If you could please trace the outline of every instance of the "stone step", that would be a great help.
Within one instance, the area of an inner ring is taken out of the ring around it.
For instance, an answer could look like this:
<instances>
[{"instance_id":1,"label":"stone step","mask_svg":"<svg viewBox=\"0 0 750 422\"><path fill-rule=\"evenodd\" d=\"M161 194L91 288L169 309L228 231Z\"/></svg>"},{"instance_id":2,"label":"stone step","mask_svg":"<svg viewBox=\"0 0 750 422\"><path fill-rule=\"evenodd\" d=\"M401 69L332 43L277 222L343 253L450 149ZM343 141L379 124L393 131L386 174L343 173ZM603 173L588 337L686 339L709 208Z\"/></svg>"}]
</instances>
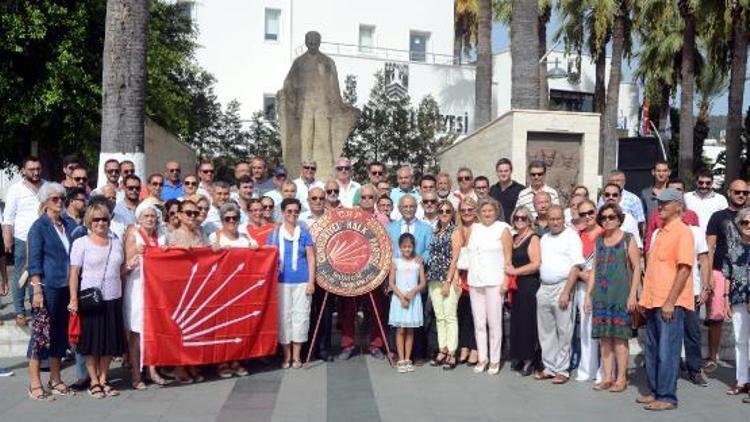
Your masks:
<instances>
[{"instance_id":1,"label":"stone step","mask_svg":"<svg viewBox=\"0 0 750 422\"><path fill-rule=\"evenodd\" d=\"M21 328L15 325L15 322L7 321L4 325L0 326L0 358L17 357L25 356L27 351L30 336L28 327L24 328Z\"/></svg>"}]
</instances>

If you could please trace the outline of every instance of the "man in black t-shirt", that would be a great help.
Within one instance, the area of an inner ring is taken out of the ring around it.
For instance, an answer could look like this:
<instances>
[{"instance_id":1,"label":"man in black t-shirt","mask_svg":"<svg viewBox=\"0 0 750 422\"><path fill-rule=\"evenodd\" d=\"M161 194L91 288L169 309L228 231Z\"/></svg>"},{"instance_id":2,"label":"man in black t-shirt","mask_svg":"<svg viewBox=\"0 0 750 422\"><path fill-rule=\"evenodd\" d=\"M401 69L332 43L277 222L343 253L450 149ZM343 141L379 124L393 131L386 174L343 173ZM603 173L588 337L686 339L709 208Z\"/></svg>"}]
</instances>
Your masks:
<instances>
[{"instance_id":1,"label":"man in black t-shirt","mask_svg":"<svg viewBox=\"0 0 750 422\"><path fill-rule=\"evenodd\" d=\"M498 182L490 187L489 196L499 202L502 207L504 220L507 223L512 225L511 216L518 199L519 193L526 187L512 179L512 162L506 158L500 158L496 164L496 173L498 177Z\"/></svg>"},{"instance_id":2,"label":"man in black t-shirt","mask_svg":"<svg viewBox=\"0 0 750 422\"><path fill-rule=\"evenodd\" d=\"M745 181L738 179L730 183L727 195L729 202L729 207L714 213L709 220L706 230L706 237L709 250L709 262L712 267L711 283L709 283L706 319L708 326L708 356L705 368L705 372L713 372L717 367L718 354L721 341L722 325L724 318L724 302L727 298L723 296L725 289L725 282L722 272L722 266L730 245L739 238L739 232L734 222L735 217L738 211L746 206L746 201L749 193L748 185Z\"/></svg>"}]
</instances>

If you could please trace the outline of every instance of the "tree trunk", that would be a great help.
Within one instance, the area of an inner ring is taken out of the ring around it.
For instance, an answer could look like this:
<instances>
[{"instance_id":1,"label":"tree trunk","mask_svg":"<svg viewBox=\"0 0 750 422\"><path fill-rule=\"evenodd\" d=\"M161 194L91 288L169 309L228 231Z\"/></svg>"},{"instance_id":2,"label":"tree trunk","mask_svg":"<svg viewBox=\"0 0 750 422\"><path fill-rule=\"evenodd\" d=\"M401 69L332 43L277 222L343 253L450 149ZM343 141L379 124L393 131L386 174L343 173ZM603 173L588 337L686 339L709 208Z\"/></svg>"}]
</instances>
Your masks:
<instances>
[{"instance_id":1,"label":"tree trunk","mask_svg":"<svg viewBox=\"0 0 750 422\"><path fill-rule=\"evenodd\" d=\"M606 107L606 90L605 86L606 60L606 50L603 46L601 50L597 55L595 63L595 71L594 106L593 112L600 113L599 126L599 139L603 141L606 137L606 128L605 123L606 117L605 113ZM599 148L599 157L600 169L603 162L603 148Z\"/></svg>"},{"instance_id":2,"label":"tree trunk","mask_svg":"<svg viewBox=\"0 0 750 422\"><path fill-rule=\"evenodd\" d=\"M478 128L490 121L491 116L492 94L492 46L491 41L492 19L492 0L479 0L478 7L479 24L478 29L477 61L475 87L475 128Z\"/></svg>"},{"instance_id":3,"label":"tree trunk","mask_svg":"<svg viewBox=\"0 0 750 422\"><path fill-rule=\"evenodd\" d=\"M512 0L511 38L511 70L512 74L511 91L511 109L538 109L540 86L539 75L538 56L529 52L538 51L538 6L536 1L522 0Z\"/></svg>"},{"instance_id":4,"label":"tree trunk","mask_svg":"<svg viewBox=\"0 0 750 422\"><path fill-rule=\"evenodd\" d=\"M547 7L539 13L538 22L538 54L539 61L546 54L547 40L547 22L550 20L551 8ZM543 62L539 63L539 80L540 84L539 99L539 110L547 110L549 107L549 86L547 77L548 61L546 58Z\"/></svg>"},{"instance_id":5,"label":"tree trunk","mask_svg":"<svg viewBox=\"0 0 750 422\"><path fill-rule=\"evenodd\" d=\"M454 24L456 28L454 31L453 49L454 63L457 64L462 64L463 46L463 31L459 28L463 23L458 21L454 19Z\"/></svg>"},{"instance_id":6,"label":"tree trunk","mask_svg":"<svg viewBox=\"0 0 750 422\"><path fill-rule=\"evenodd\" d=\"M662 89L659 108L659 123L658 127L661 137L667 130L667 122L670 110L670 101L671 87L665 83L662 83Z\"/></svg>"},{"instance_id":7,"label":"tree trunk","mask_svg":"<svg viewBox=\"0 0 750 422\"><path fill-rule=\"evenodd\" d=\"M102 116L101 149L102 153L122 153L127 154L144 153L144 132L147 44L147 34L149 14L149 0L108 0L106 13L102 84Z\"/></svg>"},{"instance_id":8,"label":"tree trunk","mask_svg":"<svg viewBox=\"0 0 750 422\"><path fill-rule=\"evenodd\" d=\"M733 40L732 45L732 52L731 71L728 100L728 108L726 128L726 161L725 184L729 184L733 180L740 177L742 146L740 136L741 132L745 75L747 64L748 34L740 14L740 6L736 6L733 14L732 33Z\"/></svg>"},{"instance_id":9,"label":"tree trunk","mask_svg":"<svg viewBox=\"0 0 750 422\"><path fill-rule=\"evenodd\" d=\"M680 0L679 5L681 15L685 24L683 35L681 66L680 128L678 173L681 178L685 178L692 172L693 162L693 130L695 125L693 109L694 105L695 77L694 60L696 47L695 42L695 18L686 0Z\"/></svg>"},{"instance_id":10,"label":"tree trunk","mask_svg":"<svg viewBox=\"0 0 750 422\"><path fill-rule=\"evenodd\" d=\"M606 94L605 119L605 129L606 135L603 141L603 153L602 174L608 174L617 167L617 150L618 146L617 125L619 98L619 88L621 77L621 65L623 54L625 38L625 26L626 0L622 0L619 7L613 23L612 38L612 54L610 66L610 75Z\"/></svg>"}]
</instances>

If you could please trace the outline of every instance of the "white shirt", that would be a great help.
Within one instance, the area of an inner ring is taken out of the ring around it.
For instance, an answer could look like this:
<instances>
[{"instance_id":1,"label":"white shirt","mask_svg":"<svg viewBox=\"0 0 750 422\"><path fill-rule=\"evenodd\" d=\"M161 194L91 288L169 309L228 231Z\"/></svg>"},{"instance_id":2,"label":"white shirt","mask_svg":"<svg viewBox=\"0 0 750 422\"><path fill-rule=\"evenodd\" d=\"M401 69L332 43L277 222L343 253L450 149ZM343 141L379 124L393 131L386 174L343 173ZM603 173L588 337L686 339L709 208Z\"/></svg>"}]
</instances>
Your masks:
<instances>
[{"instance_id":1,"label":"white shirt","mask_svg":"<svg viewBox=\"0 0 750 422\"><path fill-rule=\"evenodd\" d=\"M221 217L219 212L219 208L214 206L210 206L209 210L207 213L206 218L202 225L207 228L208 226L213 227L215 226L221 228Z\"/></svg>"},{"instance_id":2,"label":"white shirt","mask_svg":"<svg viewBox=\"0 0 750 422\"><path fill-rule=\"evenodd\" d=\"M558 284L566 281L572 267L578 265L584 264L585 260L582 254L583 247L582 242L578 234L572 228L565 228L562 232L556 235L548 233L543 236L540 243L541 255L540 278L542 283L547 284ZM472 238L474 229L472 228Z\"/></svg>"},{"instance_id":3,"label":"white shirt","mask_svg":"<svg viewBox=\"0 0 750 422\"><path fill-rule=\"evenodd\" d=\"M118 241L122 243L124 240L124 235L127 228L130 224L122 215L117 213L113 212L112 218L110 222L110 232L115 235Z\"/></svg>"},{"instance_id":4,"label":"white shirt","mask_svg":"<svg viewBox=\"0 0 750 422\"><path fill-rule=\"evenodd\" d=\"M510 230L510 226L504 222L496 221L489 226L480 223L472 225L471 235L467 246L469 253L468 285L472 287L481 287L498 286L502 284L504 280L504 266L505 262L503 246L501 240L504 233Z\"/></svg>"},{"instance_id":5,"label":"white shirt","mask_svg":"<svg viewBox=\"0 0 750 422\"><path fill-rule=\"evenodd\" d=\"M309 189L315 187L324 188L324 183L317 179L310 183L305 182L301 177L293 181L296 187L296 198L301 201L302 205L302 210L303 212L309 209L308 198Z\"/></svg>"},{"instance_id":6,"label":"white shirt","mask_svg":"<svg viewBox=\"0 0 750 422\"><path fill-rule=\"evenodd\" d=\"M705 198L701 197L694 191L685 194L684 197L687 209L694 211L698 215L699 221L699 225L705 234L711 215L716 212L728 208L728 203L726 199L723 195L713 192L709 193Z\"/></svg>"},{"instance_id":7,"label":"white shirt","mask_svg":"<svg viewBox=\"0 0 750 422\"><path fill-rule=\"evenodd\" d=\"M26 241L30 227L39 216L39 211L40 203L38 195L38 191L34 191L24 179L11 185L7 191L6 200L6 204L4 212L3 224L13 226L13 237L21 241ZM42 180L40 188L47 182Z\"/></svg>"},{"instance_id":8,"label":"white shirt","mask_svg":"<svg viewBox=\"0 0 750 422\"><path fill-rule=\"evenodd\" d=\"M114 215L119 215L120 220L125 222L128 226L136 223L135 214L134 215L135 209L130 209L126 206L124 202L118 201L113 211ZM163 219L166 219L166 216L162 216Z\"/></svg>"},{"instance_id":9,"label":"white shirt","mask_svg":"<svg viewBox=\"0 0 750 422\"><path fill-rule=\"evenodd\" d=\"M353 208L353 203L354 197L357 191L361 188L360 184L353 180L350 180L346 188L338 180L337 182L339 186L339 199L342 205L347 208Z\"/></svg>"},{"instance_id":10,"label":"white shirt","mask_svg":"<svg viewBox=\"0 0 750 422\"><path fill-rule=\"evenodd\" d=\"M281 222L281 203L283 199L281 193L278 189L274 189L265 193L264 197L265 196L273 199L274 203L274 207L272 219L276 222Z\"/></svg>"},{"instance_id":11,"label":"white shirt","mask_svg":"<svg viewBox=\"0 0 750 422\"><path fill-rule=\"evenodd\" d=\"M215 244L217 241L217 236L220 238L218 242L220 247L245 248L258 246L256 241L250 237L244 232L239 232L238 238L234 240L230 239L226 236L218 236L219 231L215 231L209 235L209 240L211 244Z\"/></svg>"},{"instance_id":12,"label":"white shirt","mask_svg":"<svg viewBox=\"0 0 750 422\"><path fill-rule=\"evenodd\" d=\"M633 216L629 212L624 212L624 220L621 226L621 228L624 232L629 233L632 235L636 243L637 247L643 250L643 244L642 239L639 232L638 224Z\"/></svg>"},{"instance_id":13,"label":"white shirt","mask_svg":"<svg viewBox=\"0 0 750 422\"><path fill-rule=\"evenodd\" d=\"M533 200L536 193L532 187L527 187L520 192L517 200L516 207L525 207L534 219L537 217L537 213L533 205ZM558 192L553 188L545 184L542 187L539 192L545 192L549 194L551 198L551 204L560 204Z\"/></svg>"}]
</instances>

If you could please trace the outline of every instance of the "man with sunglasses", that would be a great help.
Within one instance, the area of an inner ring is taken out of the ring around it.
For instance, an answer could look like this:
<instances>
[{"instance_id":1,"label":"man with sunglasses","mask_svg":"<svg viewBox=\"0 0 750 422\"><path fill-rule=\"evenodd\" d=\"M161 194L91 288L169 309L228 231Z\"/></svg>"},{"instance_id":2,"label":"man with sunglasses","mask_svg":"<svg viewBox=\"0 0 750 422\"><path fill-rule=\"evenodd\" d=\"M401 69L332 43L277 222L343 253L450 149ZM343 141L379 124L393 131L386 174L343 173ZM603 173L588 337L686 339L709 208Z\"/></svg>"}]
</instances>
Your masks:
<instances>
[{"instance_id":1,"label":"man with sunglasses","mask_svg":"<svg viewBox=\"0 0 750 422\"><path fill-rule=\"evenodd\" d=\"M725 196L713 190L714 176L712 172L706 168L696 173L696 190L685 194L685 202L688 209L692 210L698 215L700 228L705 232L707 229L708 223L712 215L716 212L728 208L728 202Z\"/></svg>"},{"instance_id":2,"label":"man with sunglasses","mask_svg":"<svg viewBox=\"0 0 750 422\"><path fill-rule=\"evenodd\" d=\"M67 190L64 206L66 206L62 213L62 218L70 219L76 226L83 224L83 217L86 207L87 200L85 190L76 187Z\"/></svg>"},{"instance_id":3,"label":"man with sunglasses","mask_svg":"<svg viewBox=\"0 0 750 422\"><path fill-rule=\"evenodd\" d=\"M107 159L104 164L104 168L105 184L108 184L114 186L117 193L117 198L119 202L124 196L124 192L121 190L120 183L120 163L115 159ZM101 186L91 192L91 195L101 194Z\"/></svg>"},{"instance_id":4,"label":"man with sunglasses","mask_svg":"<svg viewBox=\"0 0 750 422\"><path fill-rule=\"evenodd\" d=\"M428 191L423 193L420 205L423 215L421 219L430 225L434 230L437 226L438 220L437 206L439 201L438 200L437 195L433 192Z\"/></svg>"},{"instance_id":5,"label":"man with sunglasses","mask_svg":"<svg viewBox=\"0 0 750 422\"><path fill-rule=\"evenodd\" d=\"M343 206L339 198L340 189L337 180L330 179L324 184L325 200L325 209L333 209L338 208Z\"/></svg>"},{"instance_id":6,"label":"man with sunglasses","mask_svg":"<svg viewBox=\"0 0 750 422\"><path fill-rule=\"evenodd\" d=\"M74 179L72 174L74 169L81 165L81 161L77 154L71 154L63 157L62 161L64 177L61 183L66 189L76 186Z\"/></svg>"},{"instance_id":7,"label":"man with sunglasses","mask_svg":"<svg viewBox=\"0 0 750 422\"><path fill-rule=\"evenodd\" d=\"M529 186L520 192L517 200L516 207L525 207L535 220L537 215L533 205L534 197L536 193L545 192L549 194L551 199L551 203L555 205L560 205L558 192L553 188L545 184L546 169L546 165L543 161L535 160L530 162L528 166Z\"/></svg>"},{"instance_id":8,"label":"man with sunglasses","mask_svg":"<svg viewBox=\"0 0 750 422\"><path fill-rule=\"evenodd\" d=\"M373 161L368 164L368 183L376 187L376 189L381 182L387 182L387 178L386 169L384 164L378 161ZM356 206L360 205L360 190L357 190L354 196L353 201L353 205ZM390 185L387 193L390 195Z\"/></svg>"},{"instance_id":9,"label":"man with sunglasses","mask_svg":"<svg viewBox=\"0 0 750 422\"><path fill-rule=\"evenodd\" d=\"M122 200L118 200L114 210L114 213L126 216L130 220L135 221L135 211L140 202L139 198L142 187L141 179L135 174L131 174L124 178L123 186L124 196Z\"/></svg>"},{"instance_id":10,"label":"man with sunglasses","mask_svg":"<svg viewBox=\"0 0 750 422\"><path fill-rule=\"evenodd\" d=\"M181 172L180 163L173 160L171 160L166 163L165 170L165 176L164 185L161 192L161 199L165 202L171 199L176 199L184 196L184 191L181 179Z\"/></svg>"},{"instance_id":11,"label":"man with sunglasses","mask_svg":"<svg viewBox=\"0 0 750 422\"><path fill-rule=\"evenodd\" d=\"M325 202L326 196L324 187L314 186L309 189L307 199L307 210L301 213L299 221L304 224L305 224L308 229L325 214Z\"/></svg>"},{"instance_id":12,"label":"man with sunglasses","mask_svg":"<svg viewBox=\"0 0 750 422\"><path fill-rule=\"evenodd\" d=\"M199 165L197 173L199 180L199 185L197 193L201 194L210 199L213 195L214 178L215 174L215 169L212 161L203 159Z\"/></svg>"},{"instance_id":13,"label":"man with sunglasses","mask_svg":"<svg viewBox=\"0 0 750 422\"><path fill-rule=\"evenodd\" d=\"M323 182L317 179L316 178L317 165L315 161L309 160L302 160L302 167L300 177L294 180L293 182L296 186L296 197L301 201L302 207L302 216L309 210L308 199L309 192L311 188L316 187L322 188L324 186ZM301 216L299 221L303 221Z\"/></svg>"},{"instance_id":14,"label":"man with sunglasses","mask_svg":"<svg viewBox=\"0 0 750 422\"><path fill-rule=\"evenodd\" d=\"M632 235L639 249L643 251L644 247L636 219L630 214L624 211L624 219L621 225L621 230ZM604 186L602 196L604 205L610 203L619 205L621 197L621 190L620 186L614 183L608 183Z\"/></svg>"},{"instance_id":15,"label":"man with sunglasses","mask_svg":"<svg viewBox=\"0 0 750 422\"><path fill-rule=\"evenodd\" d=\"M645 229L644 240L644 251L649 251L651 240L655 231L664 224L663 223L659 215L658 210L655 210L647 219L647 225ZM694 212L686 207L683 211L683 221L689 225L699 225L699 216ZM678 178L673 178L668 183L667 187L676 189L680 192L684 193L685 189L685 182Z\"/></svg>"},{"instance_id":16,"label":"man with sunglasses","mask_svg":"<svg viewBox=\"0 0 750 422\"><path fill-rule=\"evenodd\" d=\"M26 326L25 304L26 285L20 287L18 282L26 266L26 245L29 229L39 215L40 201L38 195L41 187L47 182L41 178L42 168L41 162L37 157L29 156L23 160L21 165L22 179L10 186L7 192L2 226L4 246L6 254L14 253L14 275L11 285L11 291L16 319L16 324L21 327Z\"/></svg>"},{"instance_id":17,"label":"man with sunglasses","mask_svg":"<svg viewBox=\"0 0 750 422\"><path fill-rule=\"evenodd\" d=\"M91 195L91 189L88 183L87 168L81 165L76 166L72 172L71 177L75 184L66 188L76 187L84 189L87 193L87 195Z\"/></svg>"},{"instance_id":18,"label":"man with sunglasses","mask_svg":"<svg viewBox=\"0 0 750 422\"><path fill-rule=\"evenodd\" d=\"M628 213L634 217L639 226L642 226L646 221L646 216L644 211L643 204L639 196L625 189L626 183L626 176L623 171L615 169L611 171L608 178L608 182L616 184L621 187L621 196L619 204L623 212ZM600 208L603 204L603 198L600 198L597 207Z\"/></svg>"},{"instance_id":19,"label":"man with sunglasses","mask_svg":"<svg viewBox=\"0 0 750 422\"><path fill-rule=\"evenodd\" d=\"M512 179L512 173L513 169L512 162L506 158L500 158L497 162L495 167L498 180L496 184L492 185L489 191L489 195L499 203L502 207L505 222L512 223L510 219L520 193L526 187Z\"/></svg>"},{"instance_id":20,"label":"man with sunglasses","mask_svg":"<svg viewBox=\"0 0 750 422\"><path fill-rule=\"evenodd\" d=\"M730 244L738 242L740 238L740 232L734 221L739 210L748 206L747 199L750 194L750 185L739 178L730 183L727 193L728 201L728 207L713 214L709 220L706 230L706 238L709 250L709 263L712 268L711 279L708 285L707 292L709 296L707 302L706 323L708 327L708 357L703 369L708 373L714 372L718 367L717 361L721 343L724 302L727 298L723 296L726 281L722 272L723 264L726 259Z\"/></svg>"},{"instance_id":21,"label":"man with sunglasses","mask_svg":"<svg viewBox=\"0 0 750 422\"><path fill-rule=\"evenodd\" d=\"M354 196L361 187L360 184L352 179L352 169L351 162L346 158L340 158L336 163L335 169L336 171L336 179L339 189L338 198L342 205L347 208L351 208L354 204Z\"/></svg>"}]
</instances>

